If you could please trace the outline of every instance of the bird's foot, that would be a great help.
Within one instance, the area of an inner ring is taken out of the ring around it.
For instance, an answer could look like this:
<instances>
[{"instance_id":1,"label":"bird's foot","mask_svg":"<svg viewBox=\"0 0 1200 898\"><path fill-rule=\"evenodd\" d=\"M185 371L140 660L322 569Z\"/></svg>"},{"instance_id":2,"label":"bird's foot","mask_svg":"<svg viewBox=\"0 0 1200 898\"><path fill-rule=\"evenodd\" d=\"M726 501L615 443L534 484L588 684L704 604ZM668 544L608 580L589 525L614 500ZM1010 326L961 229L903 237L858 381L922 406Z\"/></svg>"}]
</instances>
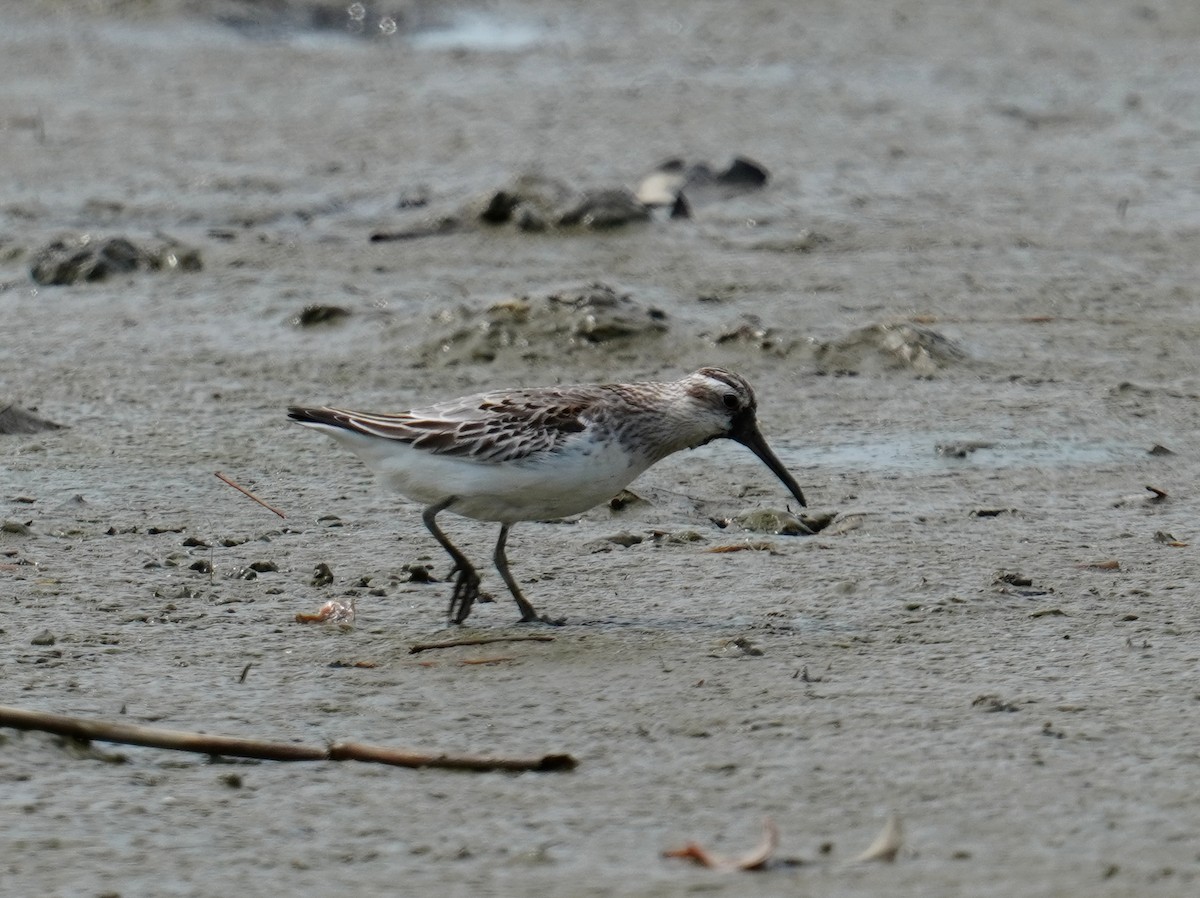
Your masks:
<instances>
[{"instance_id":1,"label":"bird's foot","mask_svg":"<svg viewBox=\"0 0 1200 898\"><path fill-rule=\"evenodd\" d=\"M476 571L469 566L464 568L458 566L452 573L455 577L455 583L450 602L448 615L451 622L457 624L462 624L470 614L474 602L481 598L479 588L481 580Z\"/></svg>"},{"instance_id":2,"label":"bird's foot","mask_svg":"<svg viewBox=\"0 0 1200 898\"><path fill-rule=\"evenodd\" d=\"M566 618L554 618L544 615L540 615L531 607L523 613L518 623L525 624L541 624L556 627L566 625Z\"/></svg>"}]
</instances>

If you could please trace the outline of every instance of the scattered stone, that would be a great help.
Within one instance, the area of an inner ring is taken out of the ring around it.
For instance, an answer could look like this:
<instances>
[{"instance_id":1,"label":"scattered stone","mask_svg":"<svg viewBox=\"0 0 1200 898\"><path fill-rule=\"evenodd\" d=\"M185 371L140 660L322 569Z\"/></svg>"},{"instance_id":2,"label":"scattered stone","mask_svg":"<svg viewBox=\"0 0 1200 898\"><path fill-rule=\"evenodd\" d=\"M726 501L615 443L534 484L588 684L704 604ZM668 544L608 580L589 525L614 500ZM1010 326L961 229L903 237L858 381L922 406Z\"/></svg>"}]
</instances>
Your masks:
<instances>
[{"instance_id":1,"label":"scattered stone","mask_svg":"<svg viewBox=\"0 0 1200 898\"><path fill-rule=\"evenodd\" d=\"M812 535L814 531L807 526L795 515L787 511L771 509L756 509L734 515L732 522L746 531L779 535Z\"/></svg>"},{"instance_id":2,"label":"scattered stone","mask_svg":"<svg viewBox=\"0 0 1200 898\"><path fill-rule=\"evenodd\" d=\"M330 567L327 563L321 562L315 566L310 586L319 587L323 587L331 585L334 581L334 576Z\"/></svg>"},{"instance_id":3,"label":"scattered stone","mask_svg":"<svg viewBox=\"0 0 1200 898\"><path fill-rule=\"evenodd\" d=\"M764 651L746 637L737 637L726 644L740 650L743 655L754 657L759 657L764 655Z\"/></svg>"},{"instance_id":4,"label":"scattered stone","mask_svg":"<svg viewBox=\"0 0 1200 898\"><path fill-rule=\"evenodd\" d=\"M665 312L642 305L629 296L602 282L536 296L524 296L492 304L482 312L467 309L449 310L435 317L435 324L445 324L442 332L426 343L419 353L421 364L444 366L491 362L503 357L526 362L570 352L596 351L610 353L615 349L639 347L649 342L657 343L668 330Z\"/></svg>"},{"instance_id":5,"label":"scattered stone","mask_svg":"<svg viewBox=\"0 0 1200 898\"><path fill-rule=\"evenodd\" d=\"M1010 702L1005 701L996 695L988 694L979 696L973 700L972 707L988 713L998 713L1002 712L1009 713L1016 712L1019 710L1018 706Z\"/></svg>"},{"instance_id":6,"label":"scattered stone","mask_svg":"<svg viewBox=\"0 0 1200 898\"><path fill-rule=\"evenodd\" d=\"M406 582L425 583L439 582L432 574L430 566L426 565L409 563L402 566L401 570L408 575Z\"/></svg>"},{"instance_id":7,"label":"scattered stone","mask_svg":"<svg viewBox=\"0 0 1200 898\"><path fill-rule=\"evenodd\" d=\"M976 441L972 440L935 445L935 450L937 454L944 457L961 459L966 458L979 449L986 449L993 448L995 444L989 441Z\"/></svg>"},{"instance_id":8,"label":"scattered stone","mask_svg":"<svg viewBox=\"0 0 1200 898\"><path fill-rule=\"evenodd\" d=\"M560 214L556 222L559 228L574 227L592 230L609 230L649 220L650 210L625 188L608 188L586 192Z\"/></svg>"},{"instance_id":9,"label":"scattered stone","mask_svg":"<svg viewBox=\"0 0 1200 898\"><path fill-rule=\"evenodd\" d=\"M860 512L847 514L836 517L832 523L825 528L825 532L831 535L844 535L867 525L869 515Z\"/></svg>"},{"instance_id":10,"label":"scattered stone","mask_svg":"<svg viewBox=\"0 0 1200 898\"><path fill-rule=\"evenodd\" d=\"M1019 587L1028 587L1032 585L1032 579L1017 573L998 572L993 582L1007 584Z\"/></svg>"},{"instance_id":11,"label":"scattered stone","mask_svg":"<svg viewBox=\"0 0 1200 898\"><path fill-rule=\"evenodd\" d=\"M584 187L537 173L520 174L502 187L488 192L451 211L444 208L407 227L372 233L371 242L400 241L447 234L478 227L509 227L528 233L554 232L563 234L616 229L649 221L656 210L668 209L671 218L689 218L692 206L686 196L701 195L707 200L721 200L764 186L769 176L764 166L739 156L723 171L714 171L703 163L689 165L679 158L666 161L645 178L634 192L622 186ZM420 202L399 204L400 209L423 208L428 198L422 193Z\"/></svg>"},{"instance_id":12,"label":"scattered stone","mask_svg":"<svg viewBox=\"0 0 1200 898\"><path fill-rule=\"evenodd\" d=\"M751 349L780 356L786 356L802 342L798 335L784 333L763 323L757 315L745 314L737 323L729 325L717 333L702 335L715 346L736 347Z\"/></svg>"},{"instance_id":13,"label":"scattered stone","mask_svg":"<svg viewBox=\"0 0 1200 898\"><path fill-rule=\"evenodd\" d=\"M654 531L652 536L656 545L688 544L696 542L706 542L707 538L695 530L684 530L674 532Z\"/></svg>"},{"instance_id":14,"label":"scattered stone","mask_svg":"<svg viewBox=\"0 0 1200 898\"><path fill-rule=\"evenodd\" d=\"M408 191L402 192L397 200L396 208L402 210L421 208L428 206L430 199L429 189L423 187L418 187Z\"/></svg>"},{"instance_id":15,"label":"scattered stone","mask_svg":"<svg viewBox=\"0 0 1200 898\"><path fill-rule=\"evenodd\" d=\"M1142 494L1134 494L1121 497L1113 503L1113 507L1122 507L1128 505L1134 505L1157 504L1166 501L1169 497L1168 492L1147 484L1146 488L1150 493L1150 495Z\"/></svg>"},{"instance_id":16,"label":"scattered stone","mask_svg":"<svg viewBox=\"0 0 1200 898\"><path fill-rule=\"evenodd\" d=\"M1172 547L1179 548L1187 547L1189 544L1186 542L1180 541L1170 533L1161 530L1155 532L1153 537L1156 542Z\"/></svg>"},{"instance_id":17,"label":"scattered stone","mask_svg":"<svg viewBox=\"0 0 1200 898\"><path fill-rule=\"evenodd\" d=\"M557 215L557 211L574 202L578 198L574 192L565 182L535 174L519 175L507 185L475 201L475 206L468 206L468 215L488 225L500 225L527 217L530 225L521 229L528 230L543 230Z\"/></svg>"},{"instance_id":18,"label":"scattered stone","mask_svg":"<svg viewBox=\"0 0 1200 898\"><path fill-rule=\"evenodd\" d=\"M743 543L729 544L717 546L704 550L709 553L716 554L725 554L746 551L764 551L770 554L780 554L776 552L773 544L766 541L747 541Z\"/></svg>"},{"instance_id":19,"label":"scattered stone","mask_svg":"<svg viewBox=\"0 0 1200 898\"><path fill-rule=\"evenodd\" d=\"M66 755L77 760L93 760L111 764L123 764L127 762L128 757L118 752L108 752L95 745L91 740L69 736L63 736L53 738Z\"/></svg>"},{"instance_id":20,"label":"scattered stone","mask_svg":"<svg viewBox=\"0 0 1200 898\"><path fill-rule=\"evenodd\" d=\"M373 243L404 241L459 232L464 226L459 216L447 214L437 217L417 225L394 231L379 231L371 233L369 240Z\"/></svg>"},{"instance_id":21,"label":"scattered stone","mask_svg":"<svg viewBox=\"0 0 1200 898\"><path fill-rule=\"evenodd\" d=\"M212 562L207 559L202 559L196 561L189 566L189 569L202 574L212 574L213 572Z\"/></svg>"},{"instance_id":22,"label":"scattered stone","mask_svg":"<svg viewBox=\"0 0 1200 898\"><path fill-rule=\"evenodd\" d=\"M35 646L51 646L55 644L56 638L49 630L45 630L35 635L31 640L31 644Z\"/></svg>"},{"instance_id":23,"label":"scattered stone","mask_svg":"<svg viewBox=\"0 0 1200 898\"><path fill-rule=\"evenodd\" d=\"M267 560L252 561L248 566L250 569L258 573L275 572L279 570L275 562Z\"/></svg>"},{"instance_id":24,"label":"scattered stone","mask_svg":"<svg viewBox=\"0 0 1200 898\"><path fill-rule=\"evenodd\" d=\"M857 329L843 338L822 344L817 348L815 356L819 369L824 373L881 373L886 371L907 370L922 376L930 376L952 365L960 364L968 360L968 354L952 341L930 328L906 322L876 324Z\"/></svg>"},{"instance_id":25,"label":"scattered stone","mask_svg":"<svg viewBox=\"0 0 1200 898\"><path fill-rule=\"evenodd\" d=\"M663 162L641 180L635 191L635 197L647 207L671 209L675 208L687 183L686 163L681 158L673 158ZM688 209L686 205L681 208L681 213ZM689 210L680 217L687 217Z\"/></svg>"},{"instance_id":26,"label":"scattered stone","mask_svg":"<svg viewBox=\"0 0 1200 898\"><path fill-rule=\"evenodd\" d=\"M452 233L472 228L510 226L520 231L537 233L547 231L561 232L607 230L649 220L651 210L628 190L621 187L581 189L559 180L536 174L516 176L509 184L469 201L457 211L434 213L419 223L397 230L372 233L371 242L400 241Z\"/></svg>"},{"instance_id":27,"label":"scattered stone","mask_svg":"<svg viewBox=\"0 0 1200 898\"><path fill-rule=\"evenodd\" d=\"M724 186L745 189L756 189L765 186L769 179L769 174L766 168L758 163L746 157L739 156L735 158L725 170L718 172L712 176L711 181ZM702 171L695 170L689 175L688 186L694 186L701 180L703 175Z\"/></svg>"},{"instance_id":28,"label":"scattered stone","mask_svg":"<svg viewBox=\"0 0 1200 898\"><path fill-rule=\"evenodd\" d=\"M159 241L155 246L143 247L124 237L97 239L88 233L74 237L66 237L53 241L35 253L31 268L31 278L39 285L72 285L103 280L113 275L143 271L177 270L182 271L199 271L202 267L199 251L171 241Z\"/></svg>"},{"instance_id":29,"label":"scattered stone","mask_svg":"<svg viewBox=\"0 0 1200 898\"><path fill-rule=\"evenodd\" d=\"M1175 455L1174 451L1160 444L1156 444L1148 450L1148 454L1152 456L1162 456Z\"/></svg>"},{"instance_id":30,"label":"scattered stone","mask_svg":"<svg viewBox=\"0 0 1200 898\"><path fill-rule=\"evenodd\" d=\"M835 512L802 512L798 515L799 519L808 529L814 533L821 532L830 526L836 518Z\"/></svg>"},{"instance_id":31,"label":"scattered stone","mask_svg":"<svg viewBox=\"0 0 1200 898\"><path fill-rule=\"evenodd\" d=\"M748 242L737 237L729 241L732 246L743 246L752 250L788 254L804 254L812 252L819 247L833 243L833 238L823 233L806 228L790 234L754 239Z\"/></svg>"},{"instance_id":32,"label":"scattered stone","mask_svg":"<svg viewBox=\"0 0 1200 898\"><path fill-rule=\"evenodd\" d=\"M653 208L671 210L670 218L687 218L691 216L692 204L697 201L708 202L723 200L745 192L760 189L766 185L770 176L765 167L746 157L738 156L723 170L715 171L706 162L690 163L678 157L665 160L641 180L635 192L636 198L644 205Z\"/></svg>"},{"instance_id":33,"label":"scattered stone","mask_svg":"<svg viewBox=\"0 0 1200 898\"><path fill-rule=\"evenodd\" d=\"M351 311L341 306L317 304L308 304L298 314L291 319L291 325L298 327L305 328L319 325L337 323L351 315Z\"/></svg>"},{"instance_id":34,"label":"scattered stone","mask_svg":"<svg viewBox=\"0 0 1200 898\"><path fill-rule=\"evenodd\" d=\"M620 490L622 491L610 499L608 504L611 511L616 512L620 512L632 507L650 504L647 500L627 489Z\"/></svg>"},{"instance_id":35,"label":"scattered stone","mask_svg":"<svg viewBox=\"0 0 1200 898\"><path fill-rule=\"evenodd\" d=\"M641 535L625 531L602 538L603 540L625 548L640 544L645 541L645 537Z\"/></svg>"},{"instance_id":36,"label":"scattered stone","mask_svg":"<svg viewBox=\"0 0 1200 898\"><path fill-rule=\"evenodd\" d=\"M512 183L478 200L474 217L486 225L495 226L512 223L520 230L533 232L554 229L606 230L649 220L650 209L626 188L578 189L564 182L543 176L528 174L517 177Z\"/></svg>"},{"instance_id":37,"label":"scattered stone","mask_svg":"<svg viewBox=\"0 0 1200 898\"><path fill-rule=\"evenodd\" d=\"M29 521L25 523L9 520L4 520L0 525L0 532L5 533L22 536L28 536L32 534Z\"/></svg>"},{"instance_id":38,"label":"scattered stone","mask_svg":"<svg viewBox=\"0 0 1200 898\"><path fill-rule=\"evenodd\" d=\"M20 407L14 404L0 401L0 435L31 434L62 429L66 426L41 417L32 410Z\"/></svg>"}]
</instances>

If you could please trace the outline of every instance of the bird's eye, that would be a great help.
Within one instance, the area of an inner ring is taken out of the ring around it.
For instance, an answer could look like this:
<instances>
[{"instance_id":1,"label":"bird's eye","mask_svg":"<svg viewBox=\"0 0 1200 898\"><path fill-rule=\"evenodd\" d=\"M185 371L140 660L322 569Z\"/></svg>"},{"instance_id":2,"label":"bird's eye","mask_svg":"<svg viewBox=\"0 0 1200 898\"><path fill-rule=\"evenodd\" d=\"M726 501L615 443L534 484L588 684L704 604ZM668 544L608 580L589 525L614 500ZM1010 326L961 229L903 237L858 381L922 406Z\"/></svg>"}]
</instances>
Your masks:
<instances>
[{"instance_id":1,"label":"bird's eye","mask_svg":"<svg viewBox=\"0 0 1200 898\"><path fill-rule=\"evenodd\" d=\"M739 410L739 400L736 394L732 393L726 393L723 397L723 403L726 409L733 411Z\"/></svg>"}]
</instances>

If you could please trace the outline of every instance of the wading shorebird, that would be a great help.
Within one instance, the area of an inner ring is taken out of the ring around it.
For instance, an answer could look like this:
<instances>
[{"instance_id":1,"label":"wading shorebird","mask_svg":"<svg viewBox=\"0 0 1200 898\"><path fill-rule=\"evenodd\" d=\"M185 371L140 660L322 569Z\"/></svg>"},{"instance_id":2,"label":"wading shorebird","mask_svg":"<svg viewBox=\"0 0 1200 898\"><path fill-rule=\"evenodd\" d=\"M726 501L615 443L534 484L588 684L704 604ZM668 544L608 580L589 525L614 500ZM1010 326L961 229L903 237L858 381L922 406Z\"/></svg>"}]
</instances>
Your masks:
<instances>
[{"instance_id":1,"label":"wading shorebird","mask_svg":"<svg viewBox=\"0 0 1200 898\"><path fill-rule=\"evenodd\" d=\"M359 456L394 491L425 506L422 521L454 562L455 583L449 606L450 622L463 624L479 596L480 576L467 558L443 533L435 518L444 511L501 525L492 560L519 607L522 622L562 623L540 615L524 596L509 569L504 546L514 522L555 519L577 514L613 497L653 464L680 450L696 448L723 437L747 446L774 473L802 507L806 504L801 488L767 444L757 425L755 392L743 377L721 368L705 367L677 381L578 385L496 391L477 394L395 414L379 414L324 407L289 407L289 419L323 432Z\"/></svg>"}]
</instances>

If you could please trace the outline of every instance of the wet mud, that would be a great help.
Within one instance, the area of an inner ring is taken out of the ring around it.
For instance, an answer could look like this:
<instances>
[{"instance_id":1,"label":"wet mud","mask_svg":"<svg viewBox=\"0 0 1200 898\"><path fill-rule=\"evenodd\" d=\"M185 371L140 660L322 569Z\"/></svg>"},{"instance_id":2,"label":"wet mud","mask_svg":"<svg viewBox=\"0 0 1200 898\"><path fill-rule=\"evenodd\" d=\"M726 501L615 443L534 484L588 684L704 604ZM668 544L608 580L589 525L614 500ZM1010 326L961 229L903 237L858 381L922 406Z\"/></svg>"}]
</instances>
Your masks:
<instances>
[{"instance_id":1,"label":"wet mud","mask_svg":"<svg viewBox=\"0 0 1200 898\"><path fill-rule=\"evenodd\" d=\"M705 3L349 5L161 2L79 4L41 0L1 12L0 388L7 432L0 434L0 704L134 724L313 745L350 741L430 752L575 757L570 773L460 773L363 764L239 762L0 730L0 890L16 895L618 894L1193 895L1200 877L1196 840L1197 450L1200 398L1196 161L1200 156L1200 18L1193 3ZM518 524L507 547L514 575L539 611L568 619L551 640L409 649L457 637L527 635L489 560L496 526L443 516L446 533L479 565L490 594L461 629L446 626L451 571L414 507L378 490L357 460L285 420L289 403L395 410L503 386L677 377L704 364L731 367L756 385L763 434L800 484L811 507L798 517L774 477L742 446L712 444L658 464L615 501L567 521ZM462 223L465 208L529 172L568 186L544 209L527 197L500 224ZM604 229L560 222L581 193L614 190L639 219ZM741 155L770 174L753 188L687 180L703 159L716 171ZM737 859L767 829L772 853L754 873L704 868L695 855ZM446 209L456 223L420 239L370 240L437 221ZM689 216L663 214L681 188Z\"/></svg>"}]
</instances>

